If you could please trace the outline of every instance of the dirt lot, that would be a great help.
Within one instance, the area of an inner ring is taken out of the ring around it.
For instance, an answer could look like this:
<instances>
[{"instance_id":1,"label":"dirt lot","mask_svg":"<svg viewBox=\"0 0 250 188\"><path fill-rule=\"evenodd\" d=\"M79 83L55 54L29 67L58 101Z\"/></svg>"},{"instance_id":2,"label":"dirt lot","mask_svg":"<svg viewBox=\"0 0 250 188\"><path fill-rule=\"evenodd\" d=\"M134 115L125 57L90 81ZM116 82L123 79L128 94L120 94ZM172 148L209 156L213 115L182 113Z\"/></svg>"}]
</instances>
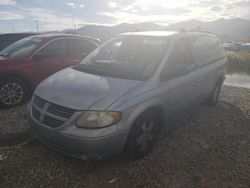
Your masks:
<instances>
[{"instance_id":1,"label":"dirt lot","mask_svg":"<svg viewBox=\"0 0 250 188\"><path fill-rule=\"evenodd\" d=\"M95 162L89 162L73 159L53 151L45 147L37 140L24 144L8 147L0 147L0 187L93 187L213 187L243 187L250 188L250 90L239 88L224 86L221 95L220 101L215 107L206 107L202 106L195 110L189 118L184 118L172 124L163 130L153 151L148 157L138 161L130 161L124 157ZM5 125L10 126L7 132L16 131L16 126L20 127L27 128L26 120L23 119L23 107L2 112L0 113L0 131L6 130Z\"/></svg>"}]
</instances>

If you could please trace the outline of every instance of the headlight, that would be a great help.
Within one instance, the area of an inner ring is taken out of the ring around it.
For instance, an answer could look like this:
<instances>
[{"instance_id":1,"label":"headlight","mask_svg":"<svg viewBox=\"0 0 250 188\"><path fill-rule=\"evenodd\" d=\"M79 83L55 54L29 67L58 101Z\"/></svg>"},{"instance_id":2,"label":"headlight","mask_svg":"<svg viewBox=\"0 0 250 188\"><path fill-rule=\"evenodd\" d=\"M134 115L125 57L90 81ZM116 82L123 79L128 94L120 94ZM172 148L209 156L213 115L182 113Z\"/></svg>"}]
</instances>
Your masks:
<instances>
[{"instance_id":1,"label":"headlight","mask_svg":"<svg viewBox=\"0 0 250 188\"><path fill-rule=\"evenodd\" d=\"M122 115L121 114L120 112L100 111L87 111L82 115L80 117L76 123L77 126L83 128L99 128L108 126L112 125L116 123L120 120Z\"/></svg>"}]
</instances>

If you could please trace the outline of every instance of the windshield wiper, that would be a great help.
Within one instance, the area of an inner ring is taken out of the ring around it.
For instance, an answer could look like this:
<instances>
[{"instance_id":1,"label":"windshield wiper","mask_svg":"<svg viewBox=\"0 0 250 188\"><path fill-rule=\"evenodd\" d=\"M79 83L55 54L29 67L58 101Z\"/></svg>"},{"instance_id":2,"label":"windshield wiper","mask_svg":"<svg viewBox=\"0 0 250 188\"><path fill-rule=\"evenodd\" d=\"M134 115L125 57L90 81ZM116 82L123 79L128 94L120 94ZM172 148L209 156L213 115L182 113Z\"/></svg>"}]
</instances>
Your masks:
<instances>
[{"instance_id":1,"label":"windshield wiper","mask_svg":"<svg viewBox=\"0 0 250 188\"><path fill-rule=\"evenodd\" d=\"M89 72L93 72L97 71L102 72L106 72L108 71L104 71L102 68L95 66L91 66L83 64L78 64L71 67L76 70L86 72L84 71Z\"/></svg>"},{"instance_id":2,"label":"windshield wiper","mask_svg":"<svg viewBox=\"0 0 250 188\"><path fill-rule=\"evenodd\" d=\"M97 72L106 75L111 76L115 76L115 75L124 77L129 78L128 75L134 78L135 79L139 77L131 72L130 72L124 68L122 68L118 66L114 66L114 64L110 65L111 64L107 64L101 65L103 64L94 65L94 63L90 65L80 64L78 64L72 67L73 69L85 72L85 71L88 72L93 73Z\"/></svg>"},{"instance_id":3,"label":"windshield wiper","mask_svg":"<svg viewBox=\"0 0 250 188\"><path fill-rule=\"evenodd\" d=\"M138 76L138 75L134 73L129 71L128 69L127 71L127 68L116 63L116 61L109 61L112 63L98 63L100 61L95 61L89 66L92 66L102 70L105 70L107 72L118 73L116 72L123 74L124 76L129 75L133 77L133 78L137 78ZM115 62L113 63L111 62Z\"/></svg>"}]
</instances>

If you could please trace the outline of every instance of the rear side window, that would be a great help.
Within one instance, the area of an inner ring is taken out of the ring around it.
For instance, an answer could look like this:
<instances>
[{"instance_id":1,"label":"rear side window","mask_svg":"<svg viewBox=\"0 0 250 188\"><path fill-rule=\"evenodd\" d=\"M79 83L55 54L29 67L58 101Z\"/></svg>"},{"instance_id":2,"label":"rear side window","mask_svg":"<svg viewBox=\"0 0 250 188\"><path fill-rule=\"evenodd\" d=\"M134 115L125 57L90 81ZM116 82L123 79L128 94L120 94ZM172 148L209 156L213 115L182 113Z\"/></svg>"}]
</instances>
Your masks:
<instances>
[{"instance_id":1,"label":"rear side window","mask_svg":"<svg viewBox=\"0 0 250 188\"><path fill-rule=\"evenodd\" d=\"M86 53L90 53L92 51L96 48L96 45L95 45L90 42L86 40L80 39L68 39L67 42L68 43L69 53L78 54Z\"/></svg>"},{"instance_id":2,"label":"rear side window","mask_svg":"<svg viewBox=\"0 0 250 188\"><path fill-rule=\"evenodd\" d=\"M49 57L58 56L62 56L66 55L67 52L66 43L65 39L59 39L54 41L53 41L49 43L38 52L38 54L44 56Z\"/></svg>"},{"instance_id":3,"label":"rear side window","mask_svg":"<svg viewBox=\"0 0 250 188\"><path fill-rule=\"evenodd\" d=\"M213 63L217 60L223 57L224 55L219 39L213 36L209 35L199 35L197 36L189 37L189 41L194 59L194 60L198 67L202 68Z\"/></svg>"}]
</instances>

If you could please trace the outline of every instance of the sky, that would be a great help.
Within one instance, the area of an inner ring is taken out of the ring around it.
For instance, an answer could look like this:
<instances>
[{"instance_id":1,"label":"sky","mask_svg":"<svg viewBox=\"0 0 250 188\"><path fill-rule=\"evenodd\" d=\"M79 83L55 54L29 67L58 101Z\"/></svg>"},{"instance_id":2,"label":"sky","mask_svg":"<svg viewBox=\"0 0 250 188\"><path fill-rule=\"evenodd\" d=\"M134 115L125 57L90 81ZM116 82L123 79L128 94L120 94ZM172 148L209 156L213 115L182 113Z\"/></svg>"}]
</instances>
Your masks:
<instances>
[{"instance_id":1,"label":"sky","mask_svg":"<svg viewBox=\"0 0 250 188\"><path fill-rule=\"evenodd\" d=\"M39 32L40 31L62 30L68 28L78 28L87 24L108 25L114 25L122 23L136 23L151 22L163 25L194 19L205 21L211 21L223 18L227 19L242 18L250 20L250 0L116 0L118 1L112 0L0 0L0 33L15 32L36 31L36 21L37 19Z\"/></svg>"}]
</instances>

